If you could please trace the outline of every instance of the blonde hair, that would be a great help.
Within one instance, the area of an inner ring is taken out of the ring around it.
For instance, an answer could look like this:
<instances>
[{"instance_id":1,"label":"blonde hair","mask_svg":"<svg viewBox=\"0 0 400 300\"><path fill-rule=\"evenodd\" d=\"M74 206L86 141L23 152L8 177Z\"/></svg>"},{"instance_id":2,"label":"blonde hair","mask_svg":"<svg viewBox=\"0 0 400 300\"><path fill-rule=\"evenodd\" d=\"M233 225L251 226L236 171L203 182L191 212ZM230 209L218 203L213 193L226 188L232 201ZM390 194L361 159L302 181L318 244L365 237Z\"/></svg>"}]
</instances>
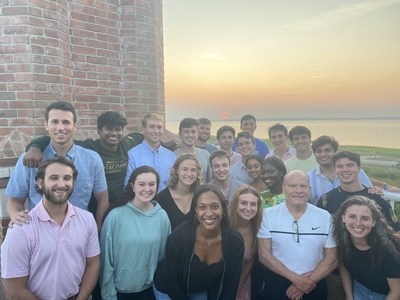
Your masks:
<instances>
[{"instance_id":1,"label":"blonde hair","mask_svg":"<svg viewBox=\"0 0 400 300\"><path fill-rule=\"evenodd\" d=\"M160 121L164 126L164 118L160 115L156 113L149 113L144 116L141 122L143 127L145 128L147 125L147 121L150 119L152 119Z\"/></svg>"},{"instance_id":2,"label":"blonde hair","mask_svg":"<svg viewBox=\"0 0 400 300\"><path fill-rule=\"evenodd\" d=\"M195 189L199 186L204 183L201 165L196 155L189 153L186 154L183 154L178 157L175 161L170 171L170 175L169 179L168 186L170 189L175 190L177 186L179 180L178 175L178 171L180 164L186 160L192 160L196 162L197 176L196 181L191 185L190 189L193 193Z\"/></svg>"}]
</instances>

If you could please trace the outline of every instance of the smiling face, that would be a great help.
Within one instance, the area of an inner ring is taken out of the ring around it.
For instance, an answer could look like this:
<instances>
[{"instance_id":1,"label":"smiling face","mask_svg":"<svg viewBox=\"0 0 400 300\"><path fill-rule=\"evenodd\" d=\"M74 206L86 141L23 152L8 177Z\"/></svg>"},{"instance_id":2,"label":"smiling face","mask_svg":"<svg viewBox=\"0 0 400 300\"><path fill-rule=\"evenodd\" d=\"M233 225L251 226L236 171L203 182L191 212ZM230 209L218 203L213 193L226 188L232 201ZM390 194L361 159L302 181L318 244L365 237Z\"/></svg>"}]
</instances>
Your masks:
<instances>
[{"instance_id":1,"label":"smiling face","mask_svg":"<svg viewBox=\"0 0 400 300\"><path fill-rule=\"evenodd\" d=\"M229 151L232 149L234 141L234 137L232 132L230 131L224 131L220 136L218 140L218 143L221 149L225 151Z\"/></svg>"},{"instance_id":2,"label":"smiling face","mask_svg":"<svg viewBox=\"0 0 400 300\"><path fill-rule=\"evenodd\" d=\"M240 194L238 201L237 209L237 213L238 217L246 221L249 221L256 216L258 208L258 198L254 195L251 193Z\"/></svg>"},{"instance_id":3,"label":"smiling face","mask_svg":"<svg viewBox=\"0 0 400 300\"><path fill-rule=\"evenodd\" d=\"M287 143L288 137L289 136L285 135L284 131L280 130L272 130L270 133L269 137L271 142L276 150L286 150L288 146Z\"/></svg>"},{"instance_id":4,"label":"smiling face","mask_svg":"<svg viewBox=\"0 0 400 300\"><path fill-rule=\"evenodd\" d=\"M261 177L268 189L274 189L277 187L282 186L282 179L283 175L281 171L279 171L276 167L269 163L264 163L264 164L261 168Z\"/></svg>"},{"instance_id":5,"label":"smiling face","mask_svg":"<svg viewBox=\"0 0 400 300\"><path fill-rule=\"evenodd\" d=\"M309 136L306 134L301 134L299 135L294 135L292 141L292 143L295 148L297 152L303 152L310 151L311 140Z\"/></svg>"},{"instance_id":6,"label":"smiling face","mask_svg":"<svg viewBox=\"0 0 400 300\"><path fill-rule=\"evenodd\" d=\"M53 204L60 205L66 203L73 191L74 180L73 176L73 172L72 168L66 165L58 163L52 163L47 166L43 180L39 178L37 181L38 186L43 192L44 196L46 200Z\"/></svg>"},{"instance_id":7,"label":"smiling face","mask_svg":"<svg viewBox=\"0 0 400 300\"><path fill-rule=\"evenodd\" d=\"M74 117L72 112L58 109L50 109L48 116L48 120L45 124L45 128L48 132L51 139L52 144L55 145L65 146L70 144L72 147L73 139L73 133L76 131L77 127L74 121Z\"/></svg>"},{"instance_id":8,"label":"smiling face","mask_svg":"<svg viewBox=\"0 0 400 300\"><path fill-rule=\"evenodd\" d=\"M253 181L257 179L261 176L261 165L258 160L254 159L248 159L247 161L246 168L249 175L253 180Z\"/></svg>"},{"instance_id":9,"label":"smiling face","mask_svg":"<svg viewBox=\"0 0 400 300\"><path fill-rule=\"evenodd\" d=\"M352 205L347 208L345 212L342 216L342 220L351 237L353 241L367 241L368 234L369 234L375 225L375 221L373 219L371 210L367 206L363 205Z\"/></svg>"},{"instance_id":10,"label":"smiling face","mask_svg":"<svg viewBox=\"0 0 400 300\"><path fill-rule=\"evenodd\" d=\"M142 132L146 141L151 147L156 148L160 145L162 136L163 136L164 130L163 124L161 120L160 120L149 118L147 121L146 126L142 128Z\"/></svg>"},{"instance_id":11,"label":"smiling face","mask_svg":"<svg viewBox=\"0 0 400 300\"><path fill-rule=\"evenodd\" d=\"M305 208L308 200L310 196L311 190L309 183L308 178L306 174L300 171L290 171L286 176L286 178L283 184L283 191L285 195L286 199L286 203L288 207L297 208Z\"/></svg>"},{"instance_id":12,"label":"smiling face","mask_svg":"<svg viewBox=\"0 0 400 300\"><path fill-rule=\"evenodd\" d=\"M185 159L187 160L182 161L178 168L177 172L178 176L178 181L182 183L182 184L186 186L190 186L195 182L199 175L199 171L198 171L196 162L194 160L190 159Z\"/></svg>"},{"instance_id":13,"label":"smiling face","mask_svg":"<svg viewBox=\"0 0 400 300\"><path fill-rule=\"evenodd\" d=\"M255 148L255 144L254 144L252 139L251 138L241 137L237 139L237 149L244 159L245 158L253 154Z\"/></svg>"},{"instance_id":14,"label":"smiling face","mask_svg":"<svg viewBox=\"0 0 400 300\"><path fill-rule=\"evenodd\" d=\"M332 165L332 159L335 153L334 149L333 148L330 144L325 144L315 149L314 155L315 154L316 161L322 166L327 166L327 167Z\"/></svg>"},{"instance_id":15,"label":"smiling face","mask_svg":"<svg viewBox=\"0 0 400 300\"><path fill-rule=\"evenodd\" d=\"M335 163L335 170L337 175L339 179L342 184L352 184L358 182L358 175L360 171L360 167L358 166L356 162L353 161L346 157L347 158L342 158L338 159Z\"/></svg>"},{"instance_id":16,"label":"smiling face","mask_svg":"<svg viewBox=\"0 0 400 300\"><path fill-rule=\"evenodd\" d=\"M216 157L212 159L211 165L211 169L213 177L218 181L224 181L228 179L229 178L230 164L229 159L226 157Z\"/></svg>"},{"instance_id":17,"label":"smiling face","mask_svg":"<svg viewBox=\"0 0 400 300\"><path fill-rule=\"evenodd\" d=\"M104 126L102 129L97 131L99 135L101 145L106 149L111 150L115 150L120 142L121 142L123 135L123 127L121 126Z\"/></svg>"},{"instance_id":18,"label":"smiling face","mask_svg":"<svg viewBox=\"0 0 400 300\"><path fill-rule=\"evenodd\" d=\"M188 147L192 147L194 146L198 136L197 129L196 125L191 127L187 128L182 128L179 134L183 145L187 146Z\"/></svg>"},{"instance_id":19,"label":"smiling face","mask_svg":"<svg viewBox=\"0 0 400 300\"><path fill-rule=\"evenodd\" d=\"M157 179L154 173L148 172L150 173L145 173L139 174L136 178L135 182L130 184L132 188L135 195L132 202L135 206L142 210L146 210L152 207L151 201L156 194L157 188Z\"/></svg>"},{"instance_id":20,"label":"smiling face","mask_svg":"<svg viewBox=\"0 0 400 300\"><path fill-rule=\"evenodd\" d=\"M197 128L198 130L198 140L205 142L207 142L209 140L210 136L211 125L209 124L199 124Z\"/></svg>"},{"instance_id":21,"label":"smiling face","mask_svg":"<svg viewBox=\"0 0 400 300\"><path fill-rule=\"evenodd\" d=\"M201 194L198 199L196 204L195 211L199 225L202 230L213 231L217 231L219 230L223 212L222 206L219 198L213 191L208 191Z\"/></svg>"}]
</instances>

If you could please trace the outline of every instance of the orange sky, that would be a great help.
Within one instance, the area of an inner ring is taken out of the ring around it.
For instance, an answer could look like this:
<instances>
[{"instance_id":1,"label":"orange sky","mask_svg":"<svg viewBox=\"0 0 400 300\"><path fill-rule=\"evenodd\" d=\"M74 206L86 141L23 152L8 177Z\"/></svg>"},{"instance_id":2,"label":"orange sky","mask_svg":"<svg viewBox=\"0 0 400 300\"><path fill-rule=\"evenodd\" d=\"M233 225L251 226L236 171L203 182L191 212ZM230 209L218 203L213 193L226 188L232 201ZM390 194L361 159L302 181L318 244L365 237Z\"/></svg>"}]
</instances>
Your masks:
<instances>
[{"instance_id":1,"label":"orange sky","mask_svg":"<svg viewBox=\"0 0 400 300\"><path fill-rule=\"evenodd\" d=\"M164 33L166 108L167 119L180 119L187 116L196 117L207 116L213 119L220 119L221 112L225 111L233 119L239 118L246 113L251 113L260 118L302 117L373 116L399 116L400 100L400 0L354 1L328 0L280 1L258 0L246 1L230 0L206 1L168 0L164 2Z\"/></svg>"}]
</instances>

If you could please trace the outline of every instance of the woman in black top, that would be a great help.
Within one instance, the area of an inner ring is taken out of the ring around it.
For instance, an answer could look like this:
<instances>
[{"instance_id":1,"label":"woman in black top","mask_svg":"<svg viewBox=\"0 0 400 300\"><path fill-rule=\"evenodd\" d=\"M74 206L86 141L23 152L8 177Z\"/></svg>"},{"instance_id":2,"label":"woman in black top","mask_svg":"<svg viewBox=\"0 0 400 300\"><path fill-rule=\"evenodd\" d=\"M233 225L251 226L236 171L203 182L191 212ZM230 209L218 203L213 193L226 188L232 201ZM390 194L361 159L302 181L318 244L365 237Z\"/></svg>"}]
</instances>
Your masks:
<instances>
[{"instance_id":1,"label":"woman in black top","mask_svg":"<svg viewBox=\"0 0 400 300\"><path fill-rule=\"evenodd\" d=\"M380 209L375 202L364 196L359 195L350 197L341 206L334 216L334 235L338 246L340 262L339 269L343 284L347 300L370 299L376 300L385 299L400 299L400 236L395 234L393 230L388 224Z\"/></svg>"},{"instance_id":2,"label":"woman in black top","mask_svg":"<svg viewBox=\"0 0 400 300\"><path fill-rule=\"evenodd\" d=\"M236 230L229 228L228 213L226 203L222 194L219 189L211 185L205 185L199 187L194 194L192 202L191 216L187 222L177 227L168 239L165 259L159 263L154 279L155 294L157 299L170 299L177 300L182 299L235 300L241 272L244 249L242 236Z\"/></svg>"},{"instance_id":3,"label":"woman in black top","mask_svg":"<svg viewBox=\"0 0 400 300\"><path fill-rule=\"evenodd\" d=\"M157 195L155 199L166 212L171 223L171 230L174 230L179 225L188 219L192 200L195 189L201 184L203 183L201 165L196 155L192 154L183 154L178 157L175 162L170 171L168 186Z\"/></svg>"}]
</instances>

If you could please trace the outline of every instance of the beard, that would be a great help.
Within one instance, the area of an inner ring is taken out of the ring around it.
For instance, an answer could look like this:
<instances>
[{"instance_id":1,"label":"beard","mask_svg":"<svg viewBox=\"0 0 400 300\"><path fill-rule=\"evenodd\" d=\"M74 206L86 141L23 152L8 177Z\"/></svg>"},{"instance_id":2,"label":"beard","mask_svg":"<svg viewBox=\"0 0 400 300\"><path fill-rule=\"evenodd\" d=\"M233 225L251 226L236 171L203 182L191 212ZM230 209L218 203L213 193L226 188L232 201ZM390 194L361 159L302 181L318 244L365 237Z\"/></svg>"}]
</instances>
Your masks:
<instances>
[{"instance_id":1,"label":"beard","mask_svg":"<svg viewBox=\"0 0 400 300\"><path fill-rule=\"evenodd\" d=\"M50 202L58 205L66 203L70 197L73 191L73 188L69 189L67 193L65 195L61 196L55 194L55 192L50 189L46 188L46 187L43 181L43 185L42 187L43 193L46 199ZM63 188L64 191L67 188ZM56 189L58 188L53 188Z\"/></svg>"},{"instance_id":2,"label":"beard","mask_svg":"<svg viewBox=\"0 0 400 300\"><path fill-rule=\"evenodd\" d=\"M199 135L198 138L198 140L205 142L207 142L209 140L210 136L209 135L204 137L203 137Z\"/></svg>"}]
</instances>

